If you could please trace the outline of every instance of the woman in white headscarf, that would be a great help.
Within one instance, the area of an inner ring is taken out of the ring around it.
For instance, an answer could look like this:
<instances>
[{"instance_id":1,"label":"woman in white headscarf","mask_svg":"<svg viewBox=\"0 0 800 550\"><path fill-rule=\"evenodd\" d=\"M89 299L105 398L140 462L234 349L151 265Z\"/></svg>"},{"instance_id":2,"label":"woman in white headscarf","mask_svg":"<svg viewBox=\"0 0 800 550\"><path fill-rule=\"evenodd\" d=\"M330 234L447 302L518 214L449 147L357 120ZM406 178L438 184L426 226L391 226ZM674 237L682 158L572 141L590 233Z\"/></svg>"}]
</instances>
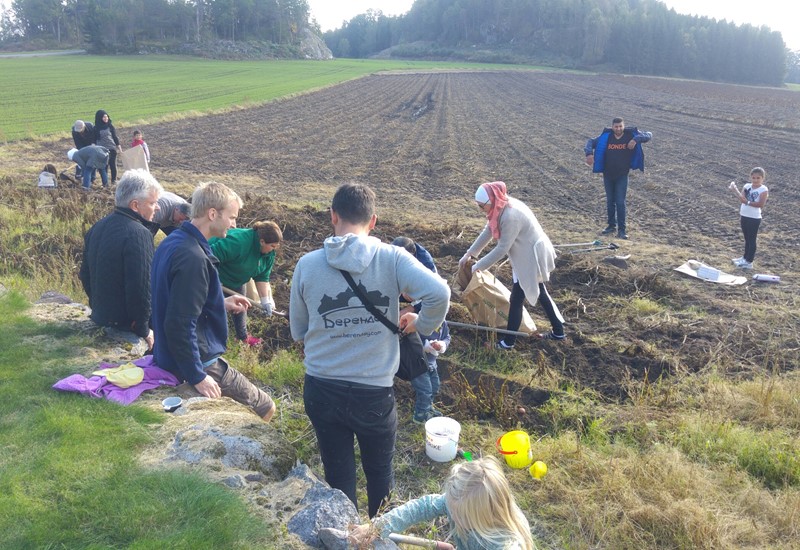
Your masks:
<instances>
[{"instance_id":1,"label":"woman in white headscarf","mask_svg":"<svg viewBox=\"0 0 800 550\"><path fill-rule=\"evenodd\" d=\"M524 301L534 304L538 301L544 310L552 326L551 332L537 334L540 339L563 340L565 336L562 315L544 287L555 267L555 249L533 213L524 203L507 195L505 183L499 181L482 184L475 193L475 201L488 220L484 229L458 263L461 267L472 257L477 258L493 237L497 242L496 246L472 267L473 271L488 269L508 254L513 270L513 286L511 292L507 330L516 332L521 324ZM516 336L508 334L496 344L499 349L513 349Z\"/></svg>"}]
</instances>

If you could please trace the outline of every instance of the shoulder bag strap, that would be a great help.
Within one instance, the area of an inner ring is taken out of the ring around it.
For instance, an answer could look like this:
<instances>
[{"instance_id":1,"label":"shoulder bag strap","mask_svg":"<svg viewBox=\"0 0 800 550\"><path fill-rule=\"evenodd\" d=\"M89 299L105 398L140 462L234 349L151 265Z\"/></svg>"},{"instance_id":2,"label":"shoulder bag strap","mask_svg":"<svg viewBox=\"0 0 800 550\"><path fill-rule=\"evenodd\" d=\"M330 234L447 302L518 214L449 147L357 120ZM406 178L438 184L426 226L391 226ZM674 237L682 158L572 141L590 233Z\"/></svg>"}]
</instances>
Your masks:
<instances>
[{"instance_id":1,"label":"shoulder bag strap","mask_svg":"<svg viewBox=\"0 0 800 550\"><path fill-rule=\"evenodd\" d=\"M344 270L338 270L340 271L352 290L353 290L367 310L395 334L399 333L399 327L390 321L368 300L366 296L356 284L351 274Z\"/></svg>"}]
</instances>

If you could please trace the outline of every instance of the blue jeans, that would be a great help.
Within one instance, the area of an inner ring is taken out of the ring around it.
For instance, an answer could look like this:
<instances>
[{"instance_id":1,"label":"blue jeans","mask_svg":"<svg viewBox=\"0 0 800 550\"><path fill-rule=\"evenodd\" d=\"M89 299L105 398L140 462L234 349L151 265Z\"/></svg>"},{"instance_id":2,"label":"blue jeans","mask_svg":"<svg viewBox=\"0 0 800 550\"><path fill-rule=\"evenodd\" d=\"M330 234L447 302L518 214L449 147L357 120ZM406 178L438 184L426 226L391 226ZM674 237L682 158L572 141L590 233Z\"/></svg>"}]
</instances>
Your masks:
<instances>
[{"instance_id":1,"label":"blue jeans","mask_svg":"<svg viewBox=\"0 0 800 550\"><path fill-rule=\"evenodd\" d=\"M626 228L626 197L628 185L628 173L613 178L604 174L603 178L606 196L607 216L607 222L609 227L617 227L618 231L625 232Z\"/></svg>"},{"instance_id":2,"label":"blue jeans","mask_svg":"<svg viewBox=\"0 0 800 550\"><path fill-rule=\"evenodd\" d=\"M397 415L393 387L385 388L337 380L323 379L306 375L304 385L304 403L306 412L315 430L325 473L325 479L331 487L339 489L357 506L354 437L358 440L362 466L367 482L368 510L370 518L374 517L383 503L388 500L394 481L392 465L397 431Z\"/></svg>"},{"instance_id":3,"label":"blue jeans","mask_svg":"<svg viewBox=\"0 0 800 550\"><path fill-rule=\"evenodd\" d=\"M415 414L420 416L433 408L433 398L438 394L440 386L440 381L436 362L428 362L428 371L411 380L411 384L415 391L416 396L415 401Z\"/></svg>"},{"instance_id":4,"label":"blue jeans","mask_svg":"<svg viewBox=\"0 0 800 550\"><path fill-rule=\"evenodd\" d=\"M95 176L96 169L87 167L83 171L83 187L87 189L91 188L91 183ZM104 187L108 185L108 177L107 173L105 169L100 169L101 180Z\"/></svg>"}]
</instances>

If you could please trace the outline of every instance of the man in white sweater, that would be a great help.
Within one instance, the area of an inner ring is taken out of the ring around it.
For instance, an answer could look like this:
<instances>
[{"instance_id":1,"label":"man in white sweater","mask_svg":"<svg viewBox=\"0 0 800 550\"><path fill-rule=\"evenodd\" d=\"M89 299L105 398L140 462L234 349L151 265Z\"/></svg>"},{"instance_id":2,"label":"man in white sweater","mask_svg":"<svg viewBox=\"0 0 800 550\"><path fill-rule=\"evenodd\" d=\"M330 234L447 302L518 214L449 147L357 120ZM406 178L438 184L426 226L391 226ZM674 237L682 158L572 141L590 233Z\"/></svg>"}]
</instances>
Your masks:
<instances>
[{"instance_id":1,"label":"man in white sweater","mask_svg":"<svg viewBox=\"0 0 800 550\"><path fill-rule=\"evenodd\" d=\"M403 249L383 243L369 234L377 221L374 192L364 184L344 184L338 188L332 200L331 215L335 235L325 240L323 248L307 254L298 261L293 276L290 301L290 325L293 338L304 343L306 375L304 389L305 410L315 428L327 483L345 493L356 506L356 470L353 437L358 438L362 465L367 482L369 516L373 517L389 495L393 484L392 463L396 436L397 418L392 379L399 366L399 339L366 309L339 270L348 271L375 307L403 331L428 334L442 324L449 307L449 288L444 280L430 271ZM402 293L422 302L421 312L399 315L399 297Z\"/></svg>"}]
</instances>

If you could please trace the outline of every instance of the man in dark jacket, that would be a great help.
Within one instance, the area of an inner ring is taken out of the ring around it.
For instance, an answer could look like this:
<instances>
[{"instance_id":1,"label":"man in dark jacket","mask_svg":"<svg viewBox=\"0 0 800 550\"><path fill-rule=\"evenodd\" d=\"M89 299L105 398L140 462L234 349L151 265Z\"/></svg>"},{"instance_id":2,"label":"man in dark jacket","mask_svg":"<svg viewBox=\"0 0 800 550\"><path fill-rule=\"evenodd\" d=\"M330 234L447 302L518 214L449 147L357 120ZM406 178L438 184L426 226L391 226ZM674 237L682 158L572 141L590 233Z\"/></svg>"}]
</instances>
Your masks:
<instances>
[{"instance_id":1,"label":"man in dark jacket","mask_svg":"<svg viewBox=\"0 0 800 550\"><path fill-rule=\"evenodd\" d=\"M72 135L75 146L75 148L79 150L84 147L94 144L94 125L77 119L72 128ZM82 175L81 166L76 164L75 175L79 179Z\"/></svg>"},{"instance_id":2,"label":"man in dark jacket","mask_svg":"<svg viewBox=\"0 0 800 550\"><path fill-rule=\"evenodd\" d=\"M218 261L212 253L207 240L212 237L224 238L230 228L235 227L241 200L238 195L224 185L212 182L202 185L192 195L192 220L186 221L161 242L154 256L151 277L154 331L155 335L154 357L157 364L192 385L201 395L211 398L226 396L248 406L265 421L269 421L276 410L275 404L267 393L257 387L222 358L227 346L228 330L226 310L236 313L245 312L250 303L242 295L224 298L216 265Z\"/></svg>"},{"instance_id":3,"label":"man in dark jacket","mask_svg":"<svg viewBox=\"0 0 800 550\"><path fill-rule=\"evenodd\" d=\"M151 302L150 273L154 249L153 236L148 227L158 207L158 197L163 190L160 184L145 170L130 170L123 175L116 190L114 211L96 223L86 234L83 260L79 275L92 311L90 318L99 325L132 332L147 341L149 347L153 347L153 333L150 327Z\"/></svg>"},{"instance_id":4,"label":"man in dark jacket","mask_svg":"<svg viewBox=\"0 0 800 550\"><path fill-rule=\"evenodd\" d=\"M630 169L638 169L644 172L644 157L641 144L650 141L653 133L640 131L635 127L626 129L622 117L613 118L612 128L605 128L600 136L588 140L585 146L586 164L592 167L594 173L603 173L607 210L607 226L600 234L607 235L617 231L617 238L628 239L626 224L626 197L628 185L628 177Z\"/></svg>"}]
</instances>

